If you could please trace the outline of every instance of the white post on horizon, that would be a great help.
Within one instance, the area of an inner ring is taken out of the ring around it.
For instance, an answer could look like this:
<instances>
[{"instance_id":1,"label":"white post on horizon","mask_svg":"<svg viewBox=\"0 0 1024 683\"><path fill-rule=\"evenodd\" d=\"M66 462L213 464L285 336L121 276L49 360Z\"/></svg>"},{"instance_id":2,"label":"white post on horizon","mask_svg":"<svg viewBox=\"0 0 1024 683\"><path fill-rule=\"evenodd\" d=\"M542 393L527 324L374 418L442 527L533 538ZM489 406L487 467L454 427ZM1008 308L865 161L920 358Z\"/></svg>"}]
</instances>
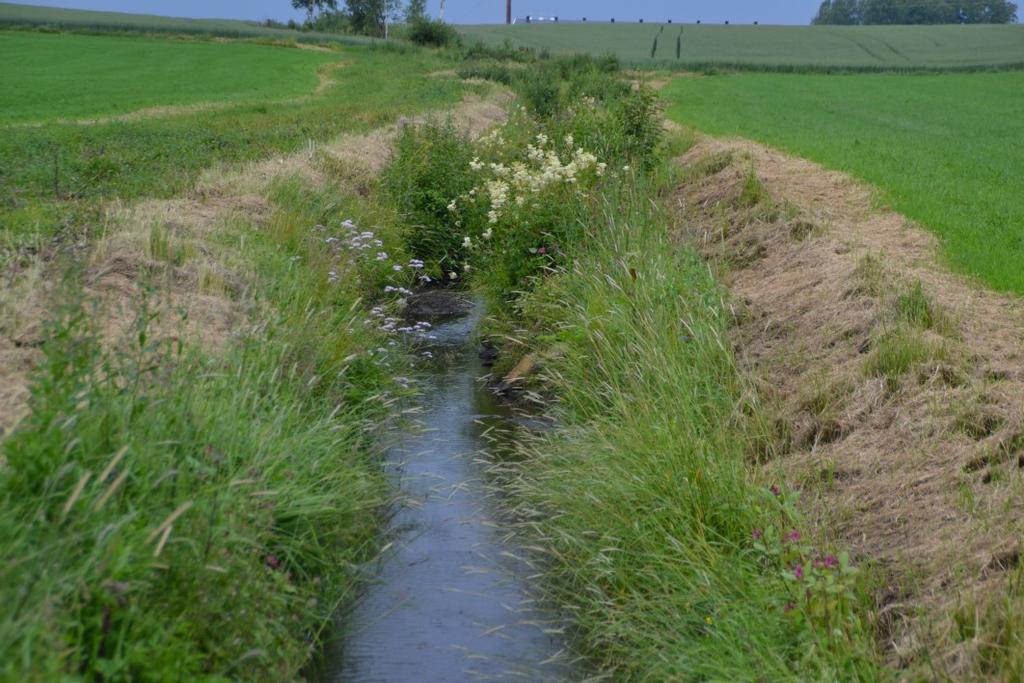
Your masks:
<instances>
[{"instance_id":1,"label":"white post on horizon","mask_svg":"<svg viewBox=\"0 0 1024 683\"><path fill-rule=\"evenodd\" d=\"M444 16L445 10L446 0L440 0L439 20L443 22L444 20Z\"/></svg>"}]
</instances>

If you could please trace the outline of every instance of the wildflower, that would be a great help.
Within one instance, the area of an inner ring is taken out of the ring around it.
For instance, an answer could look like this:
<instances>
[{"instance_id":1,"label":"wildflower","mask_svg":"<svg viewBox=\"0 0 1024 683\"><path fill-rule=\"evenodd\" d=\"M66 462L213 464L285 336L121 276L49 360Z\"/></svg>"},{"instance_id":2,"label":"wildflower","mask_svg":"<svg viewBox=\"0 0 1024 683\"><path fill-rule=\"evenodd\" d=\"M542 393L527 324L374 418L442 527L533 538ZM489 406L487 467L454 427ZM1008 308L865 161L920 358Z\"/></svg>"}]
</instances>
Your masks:
<instances>
[{"instance_id":1,"label":"wildflower","mask_svg":"<svg viewBox=\"0 0 1024 683\"><path fill-rule=\"evenodd\" d=\"M705 622L708 626L713 624L713 620L712 616L709 615L705 617Z\"/></svg>"},{"instance_id":2,"label":"wildflower","mask_svg":"<svg viewBox=\"0 0 1024 683\"><path fill-rule=\"evenodd\" d=\"M447 209L449 212L453 212L457 211L457 201L458 200L454 199L447 205Z\"/></svg>"},{"instance_id":3,"label":"wildflower","mask_svg":"<svg viewBox=\"0 0 1024 683\"><path fill-rule=\"evenodd\" d=\"M790 602L784 605L783 610L784 613L788 613L796 609L796 605Z\"/></svg>"},{"instance_id":4,"label":"wildflower","mask_svg":"<svg viewBox=\"0 0 1024 683\"><path fill-rule=\"evenodd\" d=\"M628 172L631 170L631 166L629 165L624 165L622 168L623 172Z\"/></svg>"},{"instance_id":5,"label":"wildflower","mask_svg":"<svg viewBox=\"0 0 1024 683\"><path fill-rule=\"evenodd\" d=\"M822 562L823 568L828 569L832 569L838 566L839 562L838 558L834 555L827 555Z\"/></svg>"},{"instance_id":6,"label":"wildflower","mask_svg":"<svg viewBox=\"0 0 1024 683\"><path fill-rule=\"evenodd\" d=\"M408 267L412 269L424 269L424 261L417 259L411 259L409 262Z\"/></svg>"},{"instance_id":7,"label":"wildflower","mask_svg":"<svg viewBox=\"0 0 1024 683\"><path fill-rule=\"evenodd\" d=\"M458 274L456 272L452 271L448 274L450 280L455 280L458 278Z\"/></svg>"},{"instance_id":8,"label":"wildflower","mask_svg":"<svg viewBox=\"0 0 1024 683\"><path fill-rule=\"evenodd\" d=\"M801 537L799 532L795 530L786 533L784 539L787 542L798 542Z\"/></svg>"},{"instance_id":9,"label":"wildflower","mask_svg":"<svg viewBox=\"0 0 1024 683\"><path fill-rule=\"evenodd\" d=\"M471 170L475 171L479 171L483 169L484 165L478 158L474 158L470 163Z\"/></svg>"},{"instance_id":10,"label":"wildflower","mask_svg":"<svg viewBox=\"0 0 1024 683\"><path fill-rule=\"evenodd\" d=\"M804 578L804 568L802 564L797 564L793 569L793 575L795 579L799 581Z\"/></svg>"},{"instance_id":11,"label":"wildflower","mask_svg":"<svg viewBox=\"0 0 1024 683\"><path fill-rule=\"evenodd\" d=\"M548 143L549 139L545 134L541 133L536 136L537 143L540 147L544 147Z\"/></svg>"},{"instance_id":12,"label":"wildflower","mask_svg":"<svg viewBox=\"0 0 1024 683\"><path fill-rule=\"evenodd\" d=\"M774 496L778 496L777 497L781 495L781 491L777 485L773 485L770 487L770 491Z\"/></svg>"},{"instance_id":13,"label":"wildflower","mask_svg":"<svg viewBox=\"0 0 1024 683\"><path fill-rule=\"evenodd\" d=\"M463 245L461 245L465 248L471 248L472 246L472 242L470 237L469 236L465 236L463 241Z\"/></svg>"},{"instance_id":14,"label":"wildflower","mask_svg":"<svg viewBox=\"0 0 1024 683\"><path fill-rule=\"evenodd\" d=\"M470 264L469 263L465 263L463 267L464 272L470 272L471 268Z\"/></svg>"},{"instance_id":15,"label":"wildflower","mask_svg":"<svg viewBox=\"0 0 1024 683\"><path fill-rule=\"evenodd\" d=\"M488 228L482 235L483 239L488 240L492 238L493 234L493 230L492 228Z\"/></svg>"},{"instance_id":16,"label":"wildflower","mask_svg":"<svg viewBox=\"0 0 1024 683\"><path fill-rule=\"evenodd\" d=\"M488 220L490 224L495 224L499 221L499 216L498 211L492 210L488 212Z\"/></svg>"},{"instance_id":17,"label":"wildflower","mask_svg":"<svg viewBox=\"0 0 1024 683\"><path fill-rule=\"evenodd\" d=\"M572 134L567 134L564 139L565 143L568 147L572 147L574 144L574 138Z\"/></svg>"},{"instance_id":18,"label":"wildflower","mask_svg":"<svg viewBox=\"0 0 1024 683\"><path fill-rule=\"evenodd\" d=\"M537 249L536 253L542 255L546 254L547 252L546 247L542 247Z\"/></svg>"},{"instance_id":19,"label":"wildflower","mask_svg":"<svg viewBox=\"0 0 1024 683\"><path fill-rule=\"evenodd\" d=\"M392 270L395 272L399 272L403 270L403 266L399 265L400 264L396 264L392 266Z\"/></svg>"},{"instance_id":20,"label":"wildflower","mask_svg":"<svg viewBox=\"0 0 1024 683\"><path fill-rule=\"evenodd\" d=\"M387 253L385 252L378 252L376 256L376 260L379 261L385 261L389 258Z\"/></svg>"},{"instance_id":21,"label":"wildflower","mask_svg":"<svg viewBox=\"0 0 1024 683\"><path fill-rule=\"evenodd\" d=\"M758 540L762 539L763 535L763 533L761 529L754 529L752 532L752 536L753 540Z\"/></svg>"}]
</instances>

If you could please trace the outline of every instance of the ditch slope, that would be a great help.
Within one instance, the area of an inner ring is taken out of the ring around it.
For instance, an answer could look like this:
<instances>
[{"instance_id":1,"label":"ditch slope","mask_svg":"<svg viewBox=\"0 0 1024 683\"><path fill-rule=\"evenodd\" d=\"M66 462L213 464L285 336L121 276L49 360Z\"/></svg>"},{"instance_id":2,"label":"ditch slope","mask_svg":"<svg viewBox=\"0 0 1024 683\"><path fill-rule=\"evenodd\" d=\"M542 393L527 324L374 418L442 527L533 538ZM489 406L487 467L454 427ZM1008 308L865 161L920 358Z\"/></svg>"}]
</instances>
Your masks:
<instances>
[{"instance_id":1,"label":"ditch slope","mask_svg":"<svg viewBox=\"0 0 1024 683\"><path fill-rule=\"evenodd\" d=\"M766 467L803 492L803 505L823 529L879 573L877 631L892 664L900 668L934 666L956 677L976 673L990 664L999 645L988 629L1004 620L996 607L1019 561L1024 457L1024 374L1022 370L1024 307L1018 298L997 294L940 266L937 239L892 210L877 206L870 188L843 175L748 140L703 138L679 160L687 176L674 197L681 238L694 243L716 265L734 300L736 354L773 413L772 438L760 451Z\"/></svg>"}]
</instances>

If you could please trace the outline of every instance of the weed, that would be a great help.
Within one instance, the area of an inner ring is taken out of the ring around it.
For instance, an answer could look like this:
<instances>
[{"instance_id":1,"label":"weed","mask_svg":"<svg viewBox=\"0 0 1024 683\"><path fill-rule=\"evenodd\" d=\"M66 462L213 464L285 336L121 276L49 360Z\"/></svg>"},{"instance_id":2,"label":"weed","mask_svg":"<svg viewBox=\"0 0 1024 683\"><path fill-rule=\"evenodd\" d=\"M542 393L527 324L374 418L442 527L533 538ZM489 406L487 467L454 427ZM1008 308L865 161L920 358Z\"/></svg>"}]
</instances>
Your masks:
<instances>
[{"instance_id":1,"label":"weed","mask_svg":"<svg viewBox=\"0 0 1024 683\"><path fill-rule=\"evenodd\" d=\"M947 360L951 355L945 342L929 337L914 329L901 326L884 333L875 342L873 350L865 364L865 374L870 377L885 377L891 389L896 387L901 376L918 366L933 361Z\"/></svg>"},{"instance_id":2,"label":"weed","mask_svg":"<svg viewBox=\"0 0 1024 683\"><path fill-rule=\"evenodd\" d=\"M906 288L898 294L893 305L896 319L917 329L924 330L932 330L945 336L954 336L957 330L954 321L936 304L925 294L922 283L917 281L912 285Z\"/></svg>"},{"instance_id":3,"label":"weed","mask_svg":"<svg viewBox=\"0 0 1024 683\"><path fill-rule=\"evenodd\" d=\"M855 293L876 297L881 296L886 287L888 272L882 255L875 255L869 253L860 259L855 270L855 276L859 282Z\"/></svg>"}]
</instances>

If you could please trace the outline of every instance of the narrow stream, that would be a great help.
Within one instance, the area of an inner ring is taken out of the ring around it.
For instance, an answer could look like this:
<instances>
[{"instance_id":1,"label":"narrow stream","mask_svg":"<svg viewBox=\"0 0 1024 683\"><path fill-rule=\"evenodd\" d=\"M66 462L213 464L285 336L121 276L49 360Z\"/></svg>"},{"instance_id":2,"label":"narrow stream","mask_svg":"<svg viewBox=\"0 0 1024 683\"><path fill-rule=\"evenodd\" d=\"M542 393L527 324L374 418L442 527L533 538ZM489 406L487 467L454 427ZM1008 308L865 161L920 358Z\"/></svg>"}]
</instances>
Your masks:
<instances>
[{"instance_id":1,"label":"narrow stream","mask_svg":"<svg viewBox=\"0 0 1024 683\"><path fill-rule=\"evenodd\" d=\"M487 445L483 434L497 422L512 425L511 415L477 379L485 372L469 339L480 318L479 305L469 315L435 321L432 368L424 370L421 425L406 432L388 454L388 467L405 498L392 520L392 547L380 561L376 579L339 626L340 635L326 651L322 680L332 683L370 683L453 682L486 680L561 681L572 680L558 620L532 603L516 548L504 541L487 494L484 468L474 456Z\"/></svg>"}]
</instances>

